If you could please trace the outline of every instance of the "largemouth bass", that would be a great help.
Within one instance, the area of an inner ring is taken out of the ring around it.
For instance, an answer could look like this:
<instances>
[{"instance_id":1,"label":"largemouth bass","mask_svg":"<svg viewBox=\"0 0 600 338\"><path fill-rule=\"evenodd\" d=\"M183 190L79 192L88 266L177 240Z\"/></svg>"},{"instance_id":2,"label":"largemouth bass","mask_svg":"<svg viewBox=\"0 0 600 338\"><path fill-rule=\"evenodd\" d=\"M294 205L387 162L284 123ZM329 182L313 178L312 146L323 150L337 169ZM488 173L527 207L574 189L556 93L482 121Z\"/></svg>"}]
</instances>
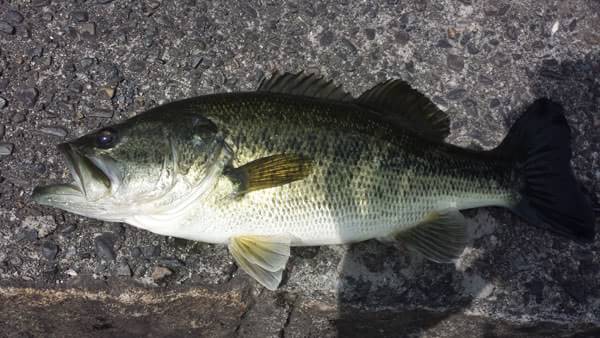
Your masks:
<instances>
[{"instance_id":1,"label":"largemouth bass","mask_svg":"<svg viewBox=\"0 0 600 338\"><path fill-rule=\"evenodd\" d=\"M561 106L546 99L538 100L520 117L500 146L490 151L468 150L443 142L449 132L449 118L424 96L401 80L391 80L377 85L356 99L332 83L313 75L284 73L264 80L255 92L215 94L165 104L120 123L99 130L59 146L71 171L74 182L35 188L33 195L35 202L106 221L123 222L159 234L206 242L227 244L236 264L270 290L277 289L290 254L290 246L333 245L378 238L400 240L432 261L448 262L459 256L466 244L465 219L459 210L487 206L507 207L531 223L578 240L592 240L595 234L594 218L590 200L580 189L570 167L570 131Z\"/></svg>"}]
</instances>

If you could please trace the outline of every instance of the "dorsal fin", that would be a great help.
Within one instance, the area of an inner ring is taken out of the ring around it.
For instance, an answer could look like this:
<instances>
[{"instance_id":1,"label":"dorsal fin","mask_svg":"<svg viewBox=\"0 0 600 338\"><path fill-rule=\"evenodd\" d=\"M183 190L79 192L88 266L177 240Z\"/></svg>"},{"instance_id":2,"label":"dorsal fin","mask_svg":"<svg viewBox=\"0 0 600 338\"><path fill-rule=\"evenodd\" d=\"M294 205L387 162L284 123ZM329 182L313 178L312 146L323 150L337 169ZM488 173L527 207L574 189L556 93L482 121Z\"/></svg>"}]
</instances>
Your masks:
<instances>
[{"instance_id":1,"label":"dorsal fin","mask_svg":"<svg viewBox=\"0 0 600 338\"><path fill-rule=\"evenodd\" d=\"M353 97L348 93L343 90L341 86L334 84L332 80L326 81L323 77L313 74L309 74L302 72L296 74L290 73L284 73L274 72L270 78L264 78L257 89L257 91L264 91L282 93L319 98L323 98L344 101L352 101Z\"/></svg>"},{"instance_id":2,"label":"dorsal fin","mask_svg":"<svg viewBox=\"0 0 600 338\"><path fill-rule=\"evenodd\" d=\"M447 114L437 108L429 99L402 80L388 80L377 85L363 93L356 101L357 104L367 107L379 113L387 121L393 124L413 131L422 136L434 141L442 141L448 136L449 132L450 121Z\"/></svg>"}]
</instances>

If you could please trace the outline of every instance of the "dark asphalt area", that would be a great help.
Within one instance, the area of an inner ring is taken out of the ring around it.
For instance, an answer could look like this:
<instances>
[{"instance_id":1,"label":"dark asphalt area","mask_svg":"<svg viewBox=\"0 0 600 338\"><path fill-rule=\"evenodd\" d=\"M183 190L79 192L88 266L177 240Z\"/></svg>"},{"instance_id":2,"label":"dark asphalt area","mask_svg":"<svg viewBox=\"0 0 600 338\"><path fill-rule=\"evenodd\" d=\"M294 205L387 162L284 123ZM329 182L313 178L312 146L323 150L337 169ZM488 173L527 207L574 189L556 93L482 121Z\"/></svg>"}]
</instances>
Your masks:
<instances>
[{"instance_id":1,"label":"dark asphalt area","mask_svg":"<svg viewBox=\"0 0 600 338\"><path fill-rule=\"evenodd\" d=\"M585 188L598 199L600 194L600 2L594 0L568 1L441 0L395 1L222 1L0 0L0 336L198 336L299 337L357 336L480 337L500 336L555 337L578 333L583 337L600 333L600 237L590 244L575 243L531 226L505 210L490 208L468 211L470 242L456 265L434 264L391 244L370 241L349 246L294 248L283 284L276 293L264 289L235 266L225 247L159 236L127 225L97 221L37 205L30 198L34 186L68 179L69 173L54 145L137 114L162 103L203 94L253 90L262 78L274 71L310 71L334 80L355 96L379 82L391 78L403 78L451 115L450 143L476 149L489 149L498 144L520 112L538 97L548 97L563 104L572 129L573 169Z\"/></svg>"}]
</instances>

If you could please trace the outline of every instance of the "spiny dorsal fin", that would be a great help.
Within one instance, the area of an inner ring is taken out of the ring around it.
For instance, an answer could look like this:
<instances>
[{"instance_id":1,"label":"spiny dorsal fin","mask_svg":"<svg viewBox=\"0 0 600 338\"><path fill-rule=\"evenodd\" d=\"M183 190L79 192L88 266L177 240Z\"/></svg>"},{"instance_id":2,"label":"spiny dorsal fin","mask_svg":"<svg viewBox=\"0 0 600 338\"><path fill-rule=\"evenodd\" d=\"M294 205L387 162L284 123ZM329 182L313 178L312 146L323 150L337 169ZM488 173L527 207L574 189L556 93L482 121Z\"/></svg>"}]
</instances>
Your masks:
<instances>
[{"instance_id":1,"label":"spiny dorsal fin","mask_svg":"<svg viewBox=\"0 0 600 338\"><path fill-rule=\"evenodd\" d=\"M444 263L450 262L461 254L466 244L466 221L463 215L456 209L447 209L445 210L432 212L418 225L408 230L396 234L395 238L404 241L410 248L423 254L426 258L435 262Z\"/></svg>"},{"instance_id":2,"label":"spiny dorsal fin","mask_svg":"<svg viewBox=\"0 0 600 338\"><path fill-rule=\"evenodd\" d=\"M301 156L290 154L277 154L252 161L237 168L228 169L225 173L238 187L238 194L279 186L303 179L309 175L312 171L312 160Z\"/></svg>"},{"instance_id":3,"label":"spiny dorsal fin","mask_svg":"<svg viewBox=\"0 0 600 338\"><path fill-rule=\"evenodd\" d=\"M356 101L357 104L367 107L381 114L383 119L393 124L413 131L422 136L434 141L442 141L448 136L449 132L450 121L446 113L440 110L427 98L402 80L388 80L377 85L363 93Z\"/></svg>"},{"instance_id":4,"label":"spiny dorsal fin","mask_svg":"<svg viewBox=\"0 0 600 338\"><path fill-rule=\"evenodd\" d=\"M327 81L322 77L313 74L309 74L302 72L296 74L290 73L282 73L276 72L269 78L264 78L256 91L264 91L282 93L319 98L323 98L342 101L352 101L353 97L348 93L343 90L341 86L338 86L331 81Z\"/></svg>"}]
</instances>

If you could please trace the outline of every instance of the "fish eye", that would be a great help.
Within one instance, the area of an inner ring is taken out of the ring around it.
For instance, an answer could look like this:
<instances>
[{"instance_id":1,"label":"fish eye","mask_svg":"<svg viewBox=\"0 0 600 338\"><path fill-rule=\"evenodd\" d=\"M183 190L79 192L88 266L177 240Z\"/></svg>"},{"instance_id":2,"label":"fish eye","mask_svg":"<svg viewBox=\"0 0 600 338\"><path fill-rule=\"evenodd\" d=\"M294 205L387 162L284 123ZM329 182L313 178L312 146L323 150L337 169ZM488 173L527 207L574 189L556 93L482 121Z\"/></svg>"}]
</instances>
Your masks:
<instances>
[{"instance_id":1,"label":"fish eye","mask_svg":"<svg viewBox=\"0 0 600 338\"><path fill-rule=\"evenodd\" d=\"M116 144L117 138L117 133L114 129L110 128L107 128L102 130L97 133L95 141L96 141L96 145L98 148L107 149L112 147Z\"/></svg>"}]
</instances>

